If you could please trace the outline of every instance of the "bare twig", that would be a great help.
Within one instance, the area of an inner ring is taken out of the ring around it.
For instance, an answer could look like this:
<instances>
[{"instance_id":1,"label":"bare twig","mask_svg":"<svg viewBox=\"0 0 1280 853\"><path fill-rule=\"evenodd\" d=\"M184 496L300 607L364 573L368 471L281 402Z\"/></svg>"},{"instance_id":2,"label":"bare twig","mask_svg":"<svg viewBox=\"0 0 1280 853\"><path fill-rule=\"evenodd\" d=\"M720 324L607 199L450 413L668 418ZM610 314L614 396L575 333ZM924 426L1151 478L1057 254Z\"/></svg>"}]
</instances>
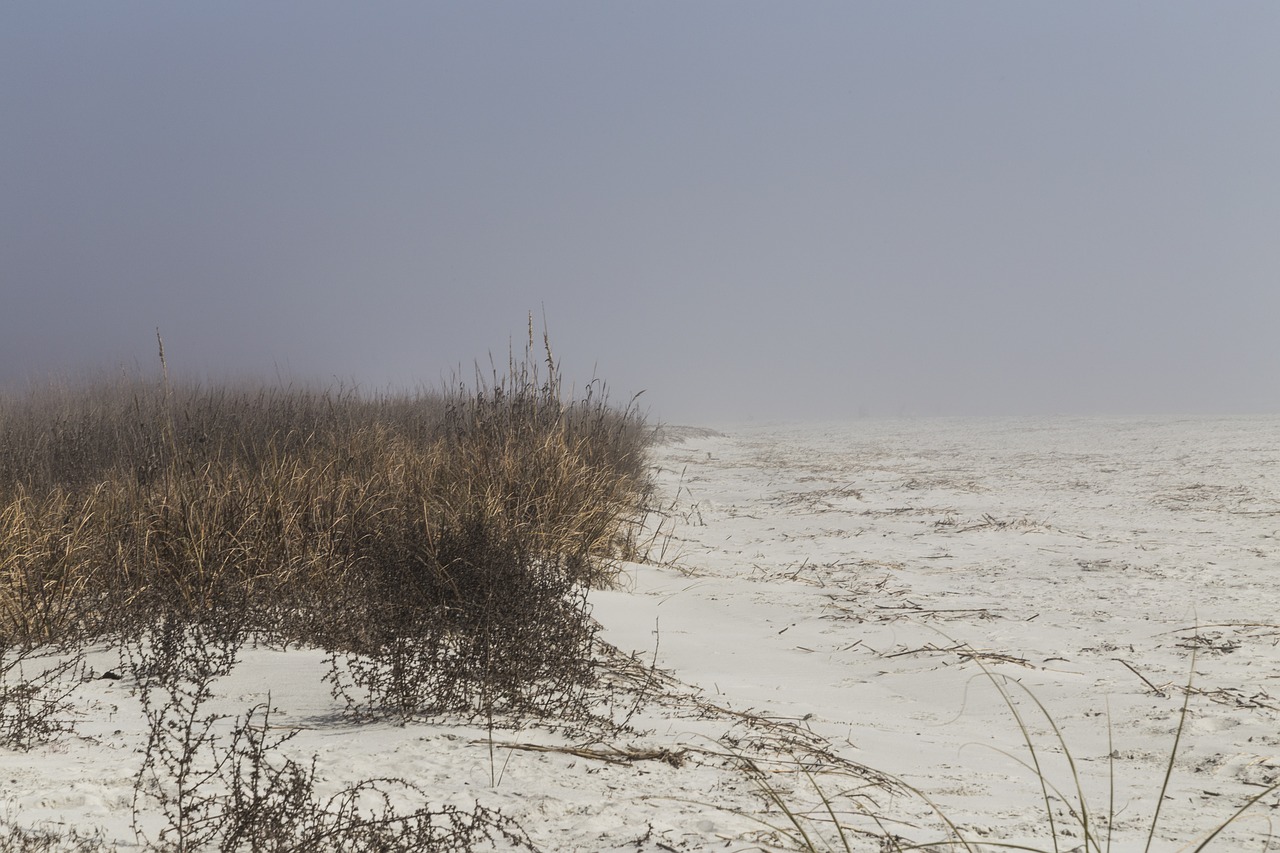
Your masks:
<instances>
[{"instance_id":1,"label":"bare twig","mask_svg":"<svg viewBox=\"0 0 1280 853\"><path fill-rule=\"evenodd\" d=\"M1161 698L1167 698L1169 694L1157 687L1133 666L1123 659L1117 658L1112 659L1121 663L1143 681L1155 694Z\"/></svg>"}]
</instances>

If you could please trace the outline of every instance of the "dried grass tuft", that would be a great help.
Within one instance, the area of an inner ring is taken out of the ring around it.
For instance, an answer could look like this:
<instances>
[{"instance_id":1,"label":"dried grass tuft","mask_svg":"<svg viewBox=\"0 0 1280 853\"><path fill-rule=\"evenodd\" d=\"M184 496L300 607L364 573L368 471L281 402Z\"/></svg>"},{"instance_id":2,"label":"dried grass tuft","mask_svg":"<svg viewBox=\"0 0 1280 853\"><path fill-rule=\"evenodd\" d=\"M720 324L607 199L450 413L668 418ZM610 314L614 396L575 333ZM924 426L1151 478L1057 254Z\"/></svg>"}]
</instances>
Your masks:
<instances>
[{"instance_id":1,"label":"dried grass tuft","mask_svg":"<svg viewBox=\"0 0 1280 853\"><path fill-rule=\"evenodd\" d=\"M580 400L566 399L548 343L536 354L532 334L522 357L511 356L505 373L437 393L365 396L352 390L186 385L116 378L82 386L43 387L0 400L0 639L21 647L137 637L161 615L183 622L206 622L211 613L262 639L322 647L350 662L367 695L358 703L413 713L443 710L555 712L591 673L590 650L595 628L586 609L584 587L610 583L652 492L646 450L650 433L634 406L616 408L594 383ZM414 683L391 684L381 672L385 665L412 669Z\"/></svg>"}]
</instances>

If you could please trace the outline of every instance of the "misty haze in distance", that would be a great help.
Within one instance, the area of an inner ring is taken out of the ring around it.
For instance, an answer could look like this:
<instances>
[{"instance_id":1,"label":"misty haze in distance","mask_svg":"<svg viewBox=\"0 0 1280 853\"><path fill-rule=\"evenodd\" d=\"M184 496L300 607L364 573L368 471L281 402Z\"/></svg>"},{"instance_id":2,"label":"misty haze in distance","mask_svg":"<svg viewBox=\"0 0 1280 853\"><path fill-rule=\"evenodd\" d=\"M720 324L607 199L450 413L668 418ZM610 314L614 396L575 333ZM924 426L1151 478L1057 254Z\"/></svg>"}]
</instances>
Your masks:
<instances>
[{"instance_id":1,"label":"misty haze in distance","mask_svg":"<svg viewBox=\"0 0 1280 853\"><path fill-rule=\"evenodd\" d=\"M567 378L579 386L598 374L621 400L638 391L653 418L690 423L870 415L1195 414L1280 412L1280 4L1162 2L784 3L7 3L0 10L0 382L10 389L51 374L156 369L155 328L161 328L173 371L195 377L356 383L363 388L431 386L522 343L528 311L545 318Z\"/></svg>"}]
</instances>

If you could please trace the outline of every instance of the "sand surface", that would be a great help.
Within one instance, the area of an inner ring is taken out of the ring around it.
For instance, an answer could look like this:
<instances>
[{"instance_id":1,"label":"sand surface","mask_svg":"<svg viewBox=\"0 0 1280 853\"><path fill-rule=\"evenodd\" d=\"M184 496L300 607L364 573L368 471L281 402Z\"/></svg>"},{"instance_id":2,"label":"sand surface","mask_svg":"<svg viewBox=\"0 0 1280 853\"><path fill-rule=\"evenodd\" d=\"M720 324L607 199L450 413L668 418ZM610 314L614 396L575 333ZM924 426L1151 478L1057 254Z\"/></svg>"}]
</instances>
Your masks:
<instances>
[{"instance_id":1,"label":"sand surface","mask_svg":"<svg viewBox=\"0 0 1280 853\"><path fill-rule=\"evenodd\" d=\"M402 775L429 791L433 802L482 803L514 818L541 849L552 851L786 849L787 817L765 799L760 779L799 815L828 794L855 849L879 850L886 832L908 843L943 842L948 832L924 794L977 850L1002 841L1056 849L1027 737L1049 783L1057 850L1085 849L1084 820L1104 851L1144 849L1188 691L1188 711L1151 849L1187 850L1280 778L1280 566L1280 417L1221 419L871 420L825 425L761 425L684 433L657 448L662 510L651 517L651 563L627 563L623 589L591 594L604 639L653 670L627 730L590 744L574 733L534 728L490 734L481 725L349 723L323 683L322 653L247 649L234 673L217 683L219 707L234 715L269 694L280 724L299 731L287 747L299 758L315 755L323 784L333 787L371 776ZM0 817L27 826L98 828L125 848L138 842L129 816L143 726L129 679L87 681L73 694L75 733L25 753L0 751ZM1270 792L1216 839L1211 850L1264 849L1280 799ZM828 823L801 818L819 849L844 849ZM101 672L119 664L105 648L90 661ZM746 773L741 758L752 758L761 775ZM629 760L603 760L609 750L623 750Z\"/></svg>"}]
</instances>

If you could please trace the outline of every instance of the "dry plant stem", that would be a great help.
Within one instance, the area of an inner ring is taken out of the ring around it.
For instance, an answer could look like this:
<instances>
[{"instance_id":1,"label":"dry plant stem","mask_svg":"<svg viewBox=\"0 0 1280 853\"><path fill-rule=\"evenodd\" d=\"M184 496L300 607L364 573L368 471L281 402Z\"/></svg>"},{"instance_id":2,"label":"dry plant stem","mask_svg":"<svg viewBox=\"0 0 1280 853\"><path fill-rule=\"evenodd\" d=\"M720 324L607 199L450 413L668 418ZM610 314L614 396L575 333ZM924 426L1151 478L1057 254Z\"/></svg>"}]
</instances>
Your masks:
<instances>
[{"instance_id":1,"label":"dry plant stem","mask_svg":"<svg viewBox=\"0 0 1280 853\"><path fill-rule=\"evenodd\" d=\"M1050 786L1042 767L1029 730L1018 709L1007 692L981 660L973 658L991 683L995 685L1005 704L1014 718L1031 757L1034 771L1040 786L1042 800L1049 825L1049 829L1055 853L1059 853L1058 840L1050 796Z\"/></svg>"},{"instance_id":2,"label":"dry plant stem","mask_svg":"<svg viewBox=\"0 0 1280 853\"><path fill-rule=\"evenodd\" d=\"M135 778L133 804L135 833L145 839L139 820L145 800L155 800L167 821L154 843L182 851L199 849L213 841L222 820L223 792L218 784L229 756L217 752L215 727L225 717L205 710L215 680L231 672L244 635L213 618L206 624L189 624L179 615L171 614L160 617L151 627L126 645L121 654L138 679L138 695L149 727L142 765Z\"/></svg>"},{"instance_id":3,"label":"dry plant stem","mask_svg":"<svg viewBox=\"0 0 1280 853\"><path fill-rule=\"evenodd\" d=\"M1108 745L1108 777L1109 781L1108 800L1108 814L1107 825L1109 829L1114 826L1115 808L1115 750L1113 742L1113 731L1111 714L1108 699L1106 705ZM1107 843L1107 853L1111 851L1111 832L1108 830Z\"/></svg>"},{"instance_id":4,"label":"dry plant stem","mask_svg":"<svg viewBox=\"0 0 1280 853\"><path fill-rule=\"evenodd\" d=\"M1167 693L1154 685L1140 672L1134 667L1126 661L1120 658L1114 658L1112 659L1122 664L1147 685L1153 692L1157 696L1161 698L1167 698Z\"/></svg>"},{"instance_id":5,"label":"dry plant stem","mask_svg":"<svg viewBox=\"0 0 1280 853\"><path fill-rule=\"evenodd\" d=\"M982 670L983 676L996 688L1018 725L1031 758L1031 764L1009 756L1034 772L1039 781L1055 852L1060 850L1049 795L1050 791L1066 801L1061 791L1046 778L1030 730L1004 684L976 655L972 659ZM1034 693L1019 681L1013 681L1033 702L1048 723L1067 760L1075 787L1078 812L1071 810L1080 822L1085 848L1103 853L1096 826L1091 826L1087 802L1075 760L1062 732L1048 710ZM1174 736L1144 849L1149 851L1158 825L1162 807L1172 775L1186 721L1195 675L1196 653L1193 647L1188 678ZM1225 821L1214 828L1193 850L1198 853L1253 805L1272 792L1280 789L1280 783L1275 783L1251 798ZM1106 844L1106 851L1110 852L1115 808L1114 746L1112 741L1110 715L1108 707L1108 742L1110 778ZM1034 849L998 843L991 845L1009 849Z\"/></svg>"},{"instance_id":6,"label":"dry plant stem","mask_svg":"<svg viewBox=\"0 0 1280 853\"><path fill-rule=\"evenodd\" d=\"M739 749L720 749L707 752L734 759L744 769L766 801L779 809L792 827L779 826L756 815L735 812L788 838L808 853L822 853L830 848L806 828L806 822L812 822L812 818L791 805L782 792L756 762ZM926 793L900 780L883 777L892 785L919 798L928 805L953 836L948 840L906 845L887 827L883 816L865 806L861 797L850 796L851 791L843 794L858 813L869 818L879 829L881 843L899 851L918 849L936 849L941 846L962 848L973 853L973 849L955 824ZM827 793L805 762L793 756L791 760L818 795L823 810L832 823L842 847L848 849L854 831L840 822L837 815L833 797ZM1014 845L995 845L1021 849Z\"/></svg>"},{"instance_id":7,"label":"dry plant stem","mask_svg":"<svg viewBox=\"0 0 1280 853\"><path fill-rule=\"evenodd\" d=\"M1212 841L1224 830L1258 802L1268 795L1280 789L1280 781L1268 787L1247 801L1224 822L1217 827L1191 851L1197 853L1207 848ZM1270 846L1269 839L1264 846L1264 853Z\"/></svg>"},{"instance_id":8,"label":"dry plant stem","mask_svg":"<svg viewBox=\"0 0 1280 853\"><path fill-rule=\"evenodd\" d=\"M557 746L507 741L494 742L487 738L483 741L473 741L473 743L491 744L502 749L571 755L580 758L600 761L611 764L624 765L642 761L660 761L677 767L681 765L688 750L646 749L620 748L610 746L602 747L595 747L591 745L573 746Z\"/></svg>"},{"instance_id":9,"label":"dry plant stem","mask_svg":"<svg viewBox=\"0 0 1280 853\"><path fill-rule=\"evenodd\" d=\"M28 829L0 821L0 849L10 853L105 853L118 850L116 846L110 846L98 835L82 835L74 829L64 833L50 828Z\"/></svg>"},{"instance_id":10,"label":"dry plant stem","mask_svg":"<svg viewBox=\"0 0 1280 853\"><path fill-rule=\"evenodd\" d=\"M1191 655L1190 671L1187 688L1184 692L1184 698L1180 709L1178 723L1162 783L1144 850L1149 851L1153 840L1169 781L1172 775L1178 747L1185 724L1191 693L1191 686L1194 681L1196 660L1196 653L1193 648Z\"/></svg>"},{"instance_id":11,"label":"dry plant stem","mask_svg":"<svg viewBox=\"0 0 1280 853\"><path fill-rule=\"evenodd\" d=\"M70 712L70 698L79 682L83 666L83 653L78 651L60 656L43 663L37 663L37 651L50 651L12 645L0 636L0 747L25 750L54 739L60 734L71 731ZM34 675L28 673L29 666L36 671Z\"/></svg>"}]
</instances>

